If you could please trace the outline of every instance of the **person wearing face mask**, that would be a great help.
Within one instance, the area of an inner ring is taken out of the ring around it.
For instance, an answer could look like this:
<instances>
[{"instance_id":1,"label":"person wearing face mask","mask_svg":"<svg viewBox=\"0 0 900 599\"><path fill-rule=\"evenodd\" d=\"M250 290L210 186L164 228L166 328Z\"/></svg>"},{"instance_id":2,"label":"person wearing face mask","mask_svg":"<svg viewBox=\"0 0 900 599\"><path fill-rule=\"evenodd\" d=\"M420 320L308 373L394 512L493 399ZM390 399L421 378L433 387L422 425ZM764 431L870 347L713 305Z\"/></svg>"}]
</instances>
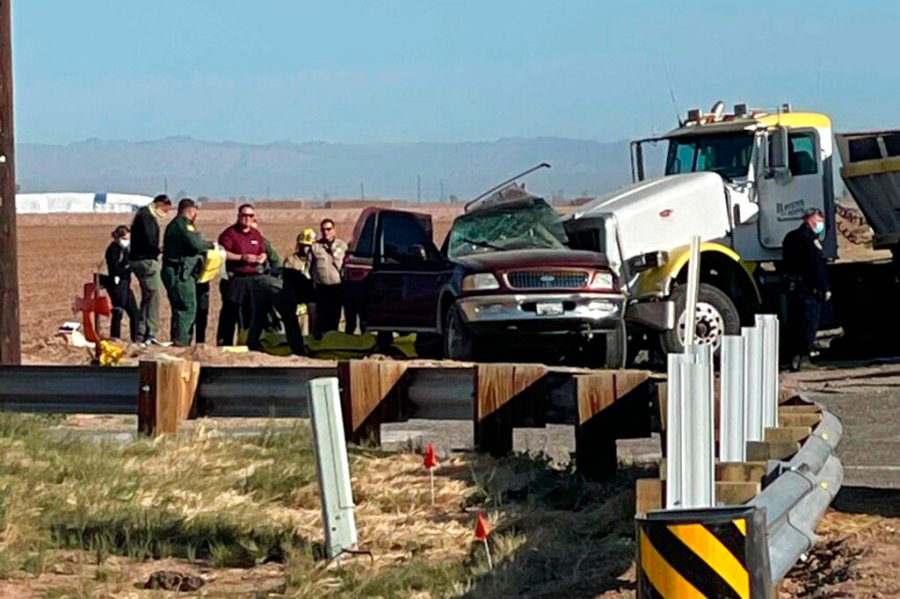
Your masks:
<instances>
[{"instance_id":1,"label":"person wearing face mask","mask_svg":"<svg viewBox=\"0 0 900 599\"><path fill-rule=\"evenodd\" d=\"M205 253L213 247L213 243L205 239L195 226L198 209L197 205L191 198L183 198L178 205L178 215L166 227L164 238L162 278L171 306L172 315L171 326L171 340L177 346L186 346L190 345L193 330L196 324L198 301L202 302L204 298L198 298L198 279L202 270Z\"/></svg>"},{"instance_id":2,"label":"person wearing face mask","mask_svg":"<svg viewBox=\"0 0 900 599\"><path fill-rule=\"evenodd\" d=\"M786 235L783 241L783 261L781 266L784 286L787 296L787 346L789 350L791 370L796 371L809 366L809 360L816 336L822 304L832 298L820 237L825 233L825 219L822 210L812 209L806 212L800 226Z\"/></svg>"},{"instance_id":3,"label":"person wearing face mask","mask_svg":"<svg viewBox=\"0 0 900 599\"><path fill-rule=\"evenodd\" d=\"M110 337L117 339L121 338L121 325L124 312L129 316L130 336L131 342L137 342L139 338L140 315L135 295L131 288L132 270L129 247L130 243L130 230L128 226L120 225L113 230L112 235L113 240L105 251L105 258L108 276L104 278L104 284L109 294L113 306L110 327Z\"/></svg>"}]
</instances>

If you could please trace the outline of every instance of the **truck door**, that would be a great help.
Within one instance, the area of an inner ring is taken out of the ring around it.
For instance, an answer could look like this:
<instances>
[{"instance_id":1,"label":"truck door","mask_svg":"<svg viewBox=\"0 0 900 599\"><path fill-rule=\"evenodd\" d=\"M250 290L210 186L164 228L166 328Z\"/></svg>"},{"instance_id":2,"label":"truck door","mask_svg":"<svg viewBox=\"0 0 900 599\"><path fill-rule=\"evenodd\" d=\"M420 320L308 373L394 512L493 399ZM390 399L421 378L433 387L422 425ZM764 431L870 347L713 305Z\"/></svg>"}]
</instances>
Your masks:
<instances>
[{"instance_id":1,"label":"truck door","mask_svg":"<svg viewBox=\"0 0 900 599\"><path fill-rule=\"evenodd\" d=\"M430 219L423 223L423 215L397 211L385 211L380 213L376 236L375 259L373 269L365 280L365 295L368 306L368 326L374 329L405 331L435 330L437 325L438 296L442 287L452 274L452 264L442 256L433 243L430 232Z\"/></svg>"},{"instance_id":2,"label":"truck door","mask_svg":"<svg viewBox=\"0 0 900 599\"><path fill-rule=\"evenodd\" d=\"M810 129L792 129L788 135L788 158L790 177L779 180L774 176L767 175L759 180L759 238L762 246L771 249L779 249L785 236L789 231L798 227L806 210L817 208L827 213L825 203L825 194L821 145L817 131Z\"/></svg>"}]
</instances>

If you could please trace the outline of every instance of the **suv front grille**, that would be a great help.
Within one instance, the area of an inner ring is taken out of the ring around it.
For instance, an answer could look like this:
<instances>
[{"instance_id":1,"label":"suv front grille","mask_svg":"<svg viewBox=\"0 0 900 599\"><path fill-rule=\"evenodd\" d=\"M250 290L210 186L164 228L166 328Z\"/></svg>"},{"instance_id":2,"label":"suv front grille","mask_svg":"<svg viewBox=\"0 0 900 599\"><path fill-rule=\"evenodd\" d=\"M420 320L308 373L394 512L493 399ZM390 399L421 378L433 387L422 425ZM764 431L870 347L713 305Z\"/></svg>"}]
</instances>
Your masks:
<instances>
[{"instance_id":1,"label":"suv front grille","mask_svg":"<svg viewBox=\"0 0 900 599\"><path fill-rule=\"evenodd\" d=\"M588 284L588 272L528 270L511 272L506 275L507 282L510 288L515 289L582 289Z\"/></svg>"}]
</instances>

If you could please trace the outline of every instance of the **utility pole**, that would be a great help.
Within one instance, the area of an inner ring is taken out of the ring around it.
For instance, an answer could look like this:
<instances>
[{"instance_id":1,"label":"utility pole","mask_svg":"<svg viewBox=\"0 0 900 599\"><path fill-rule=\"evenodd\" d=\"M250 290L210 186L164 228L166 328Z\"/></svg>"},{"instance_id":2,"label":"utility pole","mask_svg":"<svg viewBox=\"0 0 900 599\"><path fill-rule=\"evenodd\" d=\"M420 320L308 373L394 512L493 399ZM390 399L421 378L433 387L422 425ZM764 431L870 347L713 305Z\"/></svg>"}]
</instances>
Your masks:
<instances>
[{"instance_id":1,"label":"utility pole","mask_svg":"<svg viewBox=\"0 0 900 599\"><path fill-rule=\"evenodd\" d=\"M417 202L421 204L421 176L417 174Z\"/></svg>"},{"instance_id":2,"label":"utility pole","mask_svg":"<svg viewBox=\"0 0 900 599\"><path fill-rule=\"evenodd\" d=\"M18 275L14 151L11 16L11 0L0 0L0 307L0 364L14 365L21 364L20 320Z\"/></svg>"},{"instance_id":3,"label":"utility pole","mask_svg":"<svg viewBox=\"0 0 900 599\"><path fill-rule=\"evenodd\" d=\"M360 185L360 199L363 200L365 199L365 193L364 186L364 182L361 182Z\"/></svg>"}]
</instances>

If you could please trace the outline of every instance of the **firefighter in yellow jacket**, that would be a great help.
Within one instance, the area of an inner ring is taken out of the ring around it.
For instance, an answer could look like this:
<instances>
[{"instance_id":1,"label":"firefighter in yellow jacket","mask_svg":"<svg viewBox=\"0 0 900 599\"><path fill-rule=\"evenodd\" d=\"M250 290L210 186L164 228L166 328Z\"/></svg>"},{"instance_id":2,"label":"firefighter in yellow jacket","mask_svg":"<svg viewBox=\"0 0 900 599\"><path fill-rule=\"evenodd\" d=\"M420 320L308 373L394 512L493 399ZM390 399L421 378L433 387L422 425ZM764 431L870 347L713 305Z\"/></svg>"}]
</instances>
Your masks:
<instances>
[{"instance_id":1,"label":"firefighter in yellow jacket","mask_svg":"<svg viewBox=\"0 0 900 599\"><path fill-rule=\"evenodd\" d=\"M183 198L178 205L178 215L166 228L164 236L162 279L170 302L172 314L171 327L171 340L177 346L189 346L193 330L196 323L205 327L205 322L197 323L198 304L208 306L208 297L198 297L198 280L203 268L204 254L215 245L204 238L196 229L194 224L198 211L197 204L189 198ZM200 287L201 292L205 288L208 295L208 285ZM198 330L198 337L203 338Z\"/></svg>"}]
</instances>

